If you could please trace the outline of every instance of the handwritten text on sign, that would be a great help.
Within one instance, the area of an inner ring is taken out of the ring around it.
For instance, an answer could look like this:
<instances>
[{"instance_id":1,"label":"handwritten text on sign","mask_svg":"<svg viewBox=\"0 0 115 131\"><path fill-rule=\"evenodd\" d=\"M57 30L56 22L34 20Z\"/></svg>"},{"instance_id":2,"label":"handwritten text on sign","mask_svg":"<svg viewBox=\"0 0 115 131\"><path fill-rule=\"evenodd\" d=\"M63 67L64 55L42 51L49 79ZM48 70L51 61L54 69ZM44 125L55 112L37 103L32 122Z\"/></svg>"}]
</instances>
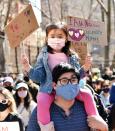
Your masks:
<instances>
[{"instance_id":1,"label":"handwritten text on sign","mask_svg":"<svg viewBox=\"0 0 115 131\"><path fill-rule=\"evenodd\" d=\"M38 24L35 16L34 13L32 6L29 4L26 8L15 17L5 28L5 32L7 35L9 42L9 43L12 48L17 47L20 43L21 42L27 37L34 31L38 28Z\"/></svg>"},{"instance_id":2,"label":"handwritten text on sign","mask_svg":"<svg viewBox=\"0 0 115 131\"><path fill-rule=\"evenodd\" d=\"M75 17L70 17L70 15L67 19L68 29L69 36L69 40L73 42L86 42L90 43L97 44L107 45L107 32L105 31L105 27L104 22L100 22L88 20Z\"/></svg>"},{"instance_id":3,"label":"handwritten text on sign","mask_svg":"<svg viewBox=\"0 0 115 131\"><path fill-rule=\"evenodd\" d=\"M19 123L17 122L0 122L0 131L20 131L19 127Z\"/></svg>"}]
</instances>

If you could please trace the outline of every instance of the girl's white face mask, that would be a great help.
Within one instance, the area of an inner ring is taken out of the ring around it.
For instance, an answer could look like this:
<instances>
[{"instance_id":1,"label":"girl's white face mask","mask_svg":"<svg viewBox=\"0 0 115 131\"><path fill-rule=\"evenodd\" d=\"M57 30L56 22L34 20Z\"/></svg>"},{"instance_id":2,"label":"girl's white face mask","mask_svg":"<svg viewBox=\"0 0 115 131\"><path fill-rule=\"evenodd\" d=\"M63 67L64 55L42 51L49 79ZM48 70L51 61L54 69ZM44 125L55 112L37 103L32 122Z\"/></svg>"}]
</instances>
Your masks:
<instances>
[{"instance_id":1,"label":"girl's white face mask","mask_svg":"<svg viewBox=\"0 0 115 131\"><path fill-rule=\"evenodd\" d=\"M65 45L65 39L61 38L48 38L48 44L52 49L57 50L61 50Z\"/></svg>"},{"instance_id":2,"label":"girl's white face mask","mask_svg":"<svg viewBox=\"0 0 115 131\"><path fill-rule=\"evenodd\" d=\"M18 96L22 98L25 98L27 95L27 91L18 91Z\"/></svg>"}]
</instances>

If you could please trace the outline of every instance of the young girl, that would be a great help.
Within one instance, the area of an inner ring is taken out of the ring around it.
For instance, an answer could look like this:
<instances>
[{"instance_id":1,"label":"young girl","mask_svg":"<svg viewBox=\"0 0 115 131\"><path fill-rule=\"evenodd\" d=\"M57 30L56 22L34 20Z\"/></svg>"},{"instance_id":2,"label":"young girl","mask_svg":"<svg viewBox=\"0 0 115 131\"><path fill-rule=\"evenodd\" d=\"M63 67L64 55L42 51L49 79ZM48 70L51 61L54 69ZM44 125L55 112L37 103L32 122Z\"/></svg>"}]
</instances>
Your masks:
<instances>
[{"instance_id":1,"label":"young girl","mask_svg":"<svg viewBox=\"0 0 115 131\"><path fill-rule=\"evenodd\" d=\"M39 82L40 84L40 90L38 94L37 101L39 109L37 111L37 118L40 125L41 130L44 131L54 131L54 127L53 122L50 122L50 115L49 110L52 103L54 99L54 95L52 92L52 71L55 66L61 62L63 62L70 63L73 67L77 68L80 72L80 76L83 77L85 73L85 71L88 71L91 66L91 61L90 57L86 57L85 63L81 69L80 66L77 55L71 52L70 49L70 43L67 39L68 35L66 26L62 24L52 24L46 27L46 44L42 49L37 59L37 62L35 67L33 68L30 66L29 61L25 54L22 55L22 64L25 71L28 72L30 79L31 79L36 82ZM82 89L77 97L77 99L78 99L84 102L87 115L98 115L97 110L93 103L94 103L94 101L90 93L86 91L83 90L82 92Z\"/></svg>"}]
</instances>

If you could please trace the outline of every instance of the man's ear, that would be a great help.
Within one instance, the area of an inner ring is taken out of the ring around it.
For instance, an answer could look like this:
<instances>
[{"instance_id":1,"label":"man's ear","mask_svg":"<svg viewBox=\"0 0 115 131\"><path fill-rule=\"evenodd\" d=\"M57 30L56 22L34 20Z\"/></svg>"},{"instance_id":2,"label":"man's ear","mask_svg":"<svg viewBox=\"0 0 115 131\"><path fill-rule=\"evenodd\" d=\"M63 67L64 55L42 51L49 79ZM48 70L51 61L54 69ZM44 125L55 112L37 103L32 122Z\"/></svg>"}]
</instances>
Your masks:
<instances>
[{"instance_id":1,"label":"man's ear","mask_svg":"<svg viewBox=\"0 0 115 131\"><path fill-rule=\"evenodd\" d=\"M52 86L55 91L56 88L56 83L54 82L52 82Z\"/></svg>"}]
</instances>

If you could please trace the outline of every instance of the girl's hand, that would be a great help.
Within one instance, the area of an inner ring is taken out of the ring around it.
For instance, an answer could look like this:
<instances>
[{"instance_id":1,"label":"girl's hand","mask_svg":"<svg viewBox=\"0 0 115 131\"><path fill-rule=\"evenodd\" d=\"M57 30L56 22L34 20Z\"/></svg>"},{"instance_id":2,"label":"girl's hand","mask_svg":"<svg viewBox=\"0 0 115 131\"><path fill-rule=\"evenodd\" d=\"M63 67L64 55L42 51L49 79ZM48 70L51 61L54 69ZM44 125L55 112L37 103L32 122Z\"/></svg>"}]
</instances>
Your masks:
<instances>
[{"instance_id":1,"label":"girl's hand","mask_svg":"<svg viewBox=\"0 0 115 131\"><path fill-rule=\"evenodd\" d=\"M88 116L87 118L88 126L92 128L92 129L96 129L100 131L108 131L108 127L105 121L99 116Z\"/></svg>"},{"instance_id":2,"label":"girl's hand","mask_svg":"<svg viewBox=\"0 0 115 131\"><path fill-rule=\"evenodd\" d=\"M24 71L29 72L29 71L31 67L29 63L29 60L27 56L25 55L27 54L22 54L21 57L21 63Z\"/></svg>"},{"instance_id":3,"label":"girl's hand","mask_svg":"<svg viewBox=\"0 0 115 131\"><path fill-rule=\"evenodd\" d=\"M92 64L92 59L91 55L87 55L85 60L85 64L83 66L84 70L87 71L91 68Z\"/></svg>"}]
</instances>

